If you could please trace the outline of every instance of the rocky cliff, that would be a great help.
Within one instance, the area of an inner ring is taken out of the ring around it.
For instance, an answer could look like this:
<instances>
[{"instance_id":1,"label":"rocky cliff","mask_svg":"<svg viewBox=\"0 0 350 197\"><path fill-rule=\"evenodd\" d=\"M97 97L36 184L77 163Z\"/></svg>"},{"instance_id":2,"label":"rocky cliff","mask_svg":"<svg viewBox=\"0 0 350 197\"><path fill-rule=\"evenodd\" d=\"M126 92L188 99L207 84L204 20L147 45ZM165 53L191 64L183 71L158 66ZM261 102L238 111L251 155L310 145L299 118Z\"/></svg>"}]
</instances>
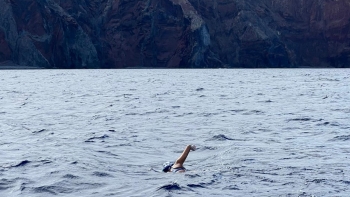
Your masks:
<instances>
[{"instance_id":1,"label":"rocky cliff","mask_svg":"<svg viewBox=\"0 0 350 197\"><path fill-rule=\"evenodd\" d=\"M345 0L193 0L0 0L0 62L10 61L22 66L49 68L126 68L130 67L209 68L224 67L228 68L243 67L253 68L270 67L350 67L350 2Z\"/></svg>"}]
</instances>

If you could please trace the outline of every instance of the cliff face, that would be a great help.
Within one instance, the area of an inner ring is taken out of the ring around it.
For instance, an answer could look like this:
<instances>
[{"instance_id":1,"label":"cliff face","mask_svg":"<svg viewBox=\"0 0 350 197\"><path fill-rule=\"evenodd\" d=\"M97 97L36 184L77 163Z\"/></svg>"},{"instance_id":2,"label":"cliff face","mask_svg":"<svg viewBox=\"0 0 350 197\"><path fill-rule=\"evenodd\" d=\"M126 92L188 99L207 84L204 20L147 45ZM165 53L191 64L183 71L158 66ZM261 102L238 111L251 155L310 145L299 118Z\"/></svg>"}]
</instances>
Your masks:
<instances>
[{"instance_id":1,"label":"cliff face","mask_svg":"<svg viewBox=\"0 0 350 197\"><path fill-rule=\"evenodd\" d=\"M18 65L49 68L110 68L143 67L197 68L210 67L321 67L350 67L350 3L346 0L244 0L213 0L209 1L189 0L51 0L0 0L0 62L11 60Z\"/></svg>"}]
</instances>

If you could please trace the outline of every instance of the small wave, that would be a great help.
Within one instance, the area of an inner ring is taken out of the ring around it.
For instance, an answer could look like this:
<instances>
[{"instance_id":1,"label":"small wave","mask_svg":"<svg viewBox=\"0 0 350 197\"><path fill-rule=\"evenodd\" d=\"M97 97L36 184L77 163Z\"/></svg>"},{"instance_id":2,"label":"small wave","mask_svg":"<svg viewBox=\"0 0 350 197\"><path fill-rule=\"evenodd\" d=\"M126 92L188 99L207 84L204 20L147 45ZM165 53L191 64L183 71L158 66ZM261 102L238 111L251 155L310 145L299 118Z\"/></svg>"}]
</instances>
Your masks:
<instances>
[{"instance_id":1,"label":"small wave","mask_svg":"<svg viewBox=\"0 0 350 197\"><path fill-rule=\"evenodd\" d=\"M350 135L341 135L343 136L338 136L334 137L331 141L346 141L350 140Z\"/></svg>"},{"instance_id":2,"label":"small wave","mask_svg":"<svg viewBox=\"0 0 350 197\"><path fill-rule=\"evenodd\" d=\"M309 118L297 118L293 119L288 119L287 122L296 121L303 122L310 121L313 119Z\"/></svg>"},{"instance_id":3,"label":"small wave","mask_svg":"<svg viewBox=\"0 0 350 197\"><path fill-rule=\"evenodd\" d=\"M96 142L93 140L103 140L107 138L109 138L109 136L105 134L105 135L98 137L94 137L90 138L84 142Z\"/></svg>"},{"instance_id":4,"label":"small wave","mask_svg":"<svg viewBox=\"0 0 350 197\"><path fill-rule=\"evenodd\" d=\"M32 161L26 160L24 160L18 163L12 164L11 164L7 166L3 166L3 168L17 168L27 166L29 164L31 164L31 167L37 167L47 164L52 163L52 161L48 160Z\"/></svg>"},{"instance_id":5,"label":"small wave","mask_svg":"<svg viewBox=\"0 0 350 197\"><path fill-rule=\"evenodd\" d=\"M132 94L123 94L124 99L125 98L127 98L134 95Z\"/></svg>"},{"instance_id":6,"label":"small wave","mask_svg":"<svg viewBox=\"0 0 350 197\"><path fill-rule=\"evenodd\" d=\"M325 126L330 124L330 122L326 122L322 123L316 124L316 126Z\"/></svg>"},{"instance_id":7,"label":"small wave","mask_svg":"<svg viewBox=\"0 0 350 197\"><path fill-rule=\"evenodd\" d=\"M209 186L210 186L216 183L217 177L216 180L213 179L208 182L204 183L206 182L201 182L200 185L204 186L202 187ZM213 175L214 177L215 179L215 175Z\"/></svg>"},{"instance_id":8,"label":"small wave","mask_svg":"<svg viewBox=\"0 0 350 197\"><path fill-rule=\"evenodd\" d=\"M207 117L211 117L219 114L217 113L204 113L200 114L200 116Z\"/></svg>"},{"instance_id":9,"label":"small wave","mask_svg":"<svg viewBox=\"0 0 350 197\"><path fill-rule=\"evenodd\" d=\"M39 186L41 187L37 187L31 188L35 191L33 192L40 193L49 193L55 195L61 194L64 193L72 193L74 190L70 188L59 186Z\"/></svg>"},{"instance_id":10,"label":"small wave","mask_svg":"<svg viewBox=\"0 0 350 197\"><path fill-rule=\"evenodd\" d=\"M5 179L4 178L0 180L0 191L3 190L5 190L11 188L13 183L16 181L12 180Z\"/></svg>"},{"instance_id":11,"label":"small wave","mask_svg":"<svg viewBox=\"0 0 350 197\"><path fill-rule=\"evenodd\" d=\"M207 146L203 146L205 147L201 147L201 149L206 150L216 150L217 148L218 147Z\"/></svg>"},{"instance_id":12,"label":"small wave","mask_svg":"<svg viewBox=\"0 0 350 197\"><path fill-rule=\"evenodd\" d=\"M31 133L36 134L41 133L47 131L46 129L42 129L40 130L34 131Z\"/></svg>"},{"instance_id":13,"label":"small wave","mask_svg":"<svg viewBox=\"0 0 350 197\"><path fill-rule=\"evenodd\" d=\"M4 186L0 185L0 192L2 190L6 190L12 187L10 186Z\"/></svg>"},{"instance_id":14,"label":"small wave","mask_svg":"<svg viewBox=\"0 0 350 197\"><path fill-rule=\"evenodd\" d=\"M341 125L340 124L335 122L331 123L332 122L322 122L324 123L319 123L315 125L318 126L333 126L337 127Z\"/></svg>"},{"instance_id":15,"label":"small wave","mask_svg":"<svg viewBox=\"0 0 350 197\"><path fill-rule=\"evenodd\" d=\"M226 136L222 134L217 135L213 136L210 140L220 141L233 140L233 139Z\"/></svg>"},{"instance_id":16,"label":"small wave","mask_svg":"<svg viewBox=\"0 0 350 197\"><path fill-rule=\"evenodd\" d=\"M284 186L294 185L296 183L294 182L287 182L282 184Z\"/></svg>"},{"instance_id":17,"label":"small wave","mask_svg":"<svg viewBox=\"0 0 350 197\"><path fill-rule=\"evenodd\" d=\"M261 181L263 182L274 183L277 181L267 178L263 178Z\"/></svg>"},{"instance_id":18,"label":"small wave","mask_svg":"<svg viewBox=\"0 0 350 197\"><path fill-rule=\"evenodd\" d=\"M102 177L113 177L113 176L107 173L101 172L93 172L94 177L95 176Z\"/></svg>"},{"instance_id":19,"label":"small wave","mask_svg":"<svg viewBox=\"0 0 350 197\"><path fill-rule=\"evenodd\" d=\"M166 113L170 112L168 110L157 108L159 109L157 109L154 111L146 111L148 112L137 114L142 116L146 115L157 114L158 113L159 114Z\"/></svg>"},{"instance_id":20,"label":"small wave","mask_svg":"<svg viewBox=\"0 0 350 197\"><path fill-rule=\"evenodd\" d=\"M338 123L330 123L330 126L334 126L337 127L341 125Z\"/></svg>"},{"instance_id":21,"label":"small wave","mask_svg":"<svg viewBox=\"0 0 350 197\"><path fill-rule=\"evenodd\" d=\"M122 147L125 146L134 146L130 143L123 143L125 144L121 144L117 145Z\"/></svg>"},{"instance_id":22,"label":"small wave","mask_svg":"<svg viewBox=\"0 0 350 197\"><path fill-rule=\"evenodd\" d=\"M243 159L240 161L245 162L254 162L255 160L256 159L249 158L247 159Z\"/></svg>"},{"instance_id":23,"label":"small wave","mask_svg":"<svg viewBox=\"0 0 350 197\"><path fill-rule=\"evenodd\" d=\"M201 177L199 174L185 174L186 177L192 178Z\"/></svg>"},{"instance_id":24,"label":"small wave","mask_svg":"<svg viewBox=\"0 0 350 197\"><path fill-rule=\"evenodd\" d=\"M187 184L188 187L193 188L205 188L205 187L199 184Z\"/></svg>"},{"instance_id":25,"label":"small wave","mask_svg":"<svg viewBox=\"0 0 350 197\"><path fill-rule=\"evenodd\" d=\"M241 109L234 109L232 110L224 111L226 114L226 112L235 113L240 113L245 111L247 110Z\"/></svg>"},{"instance_id":26,"label":"small wave","mask_svg":"<svg viewBox=\"0 0 350 197\"><path fill-rule=\"evenodd\" d=\"M325 78L324 78L319 78L319 81L330 81L337 82L341 80L337 79Z\"/></svg>"},{"instance_id":27,"label":"small wave","mask_svg":"<svg viewBox=\"0 0 350 197\"><path fill-rule=\"evenodd\" d=\"M68 179L78 179L81 177L70 174L67 174L63 176L63 178Z\"/></svg>"},{"instance_id":28,"label":"small wave","mask_svg":"<svg viewBox=\"0 0 350 197\"><path fill-rule=\"evenodd\" d=\"M231 186L227 186L222 189L224 190L240 190L238 186L236 185L229 185Z\"/></svg>"},{"instance_id":29,"label":"small wave","mask_svg":"<svg viewBox=\"0 0 350 197\"><path fill-rule=\"evenodd\" d=\"M176 115L175 117L185 117L183 116L193 115L193 113L191 112L187 113L184 113L180 115Z\"/></svg>"},{"instance_id":30,"label":"small wave","mask_svg":"<svg viewBox=\"0 0 350 197\"><path fill-rule=\"evenodd\" d=\"M259 101L259 103L272 103L273 101L269 99L270 100Z\"/></svg>"},{"instance_id":31,"label":"small wave","mask_svg":"<svg viewBox=\"0 0 350 197\"><path fill-rule=\"evenodd\" d=\"M124 115L128 116L134 116L139 114L136 113L128 113Z\"/></svg>"},{"instance_id":32,"label":"small wave","mask_svg":"<svg viewBox=\"0 0 350 197\"><path fill-rule=\"evenodd\" d=\"M120 155L118 155L108 151L97 151L98 153L102 153L110 156L115 156L113 157L118 156Z\"/></svg>"},{"instance_id":33,"label":"small wave","mask_svg":"<svg viewBox=\"0 0 350 197\"><path fill-rule=\"evenodd\" d=\"M322 183L328 181L325 179L314 179L307 182L318 183Z\"/></svg>"},{"instance_id":34,"label":"small wave","mask_svg":"<svg viewBox=\"0 0 350 197\"><path fill-rule=\"evenodd\" d=\"M53 162L49 160L41 160L39 161L40 163L38 166L42 164L48 164Z\"/></svg>"},{"instance_id":35,"label":"small wave","mask_svg":"<svg viewBox=\"0 0 350 197\"><path fill-rule=\"evenodd\" d=\"M181 186L180 188L179 184L175 183L170 183L172 184L167 184L159 187L157 190L157 191L162 190L170 191L175 190L181 190Z\"/></svg>"},{"instance_id":36,"label":"small wave","mask_svg":"<svg viewBox=\"0 0 350 197\"><path fill-rule=\"evenodd\" d=\"M338 109L331 109L331 111L337 111L346 113L350 113L350 109L346 108L347 109L342 109L336 108Z\"/></svg>"},{"instance_id":37,"label":"small wave","mask_svg":"<svg viewBox=\"0 0 350 197\"><path fill-rule=\"evenodd\" d=\"M350 185L350 181L341 181L345 184Z\"/></svg>"},{"instance_id":38,"label":"small wave","mask_svg":"<svg viewBox=\"0 0 350 197\"><path fill-rule=\"evenodd\" d=\"M243 115L254 115L252 114L260 115L264 114L264 112L259 110L251 110L251 111L243 113Z\"/></svg>"},{"instance_id":39,"label":"small wave","mask_svg":"<svg viewBox=\"0 0 350 197\"><path fill-rule=\"evenodd\" d=\"M197 88L196 91L203 91L205 89L203 88Z\"/></svg>"},{"instance_id":40,"label":"small wave","mask_svg":"<svg viewBox=\"0 0 350 197\"><path fill-rule=\"evenodd\" d=\"M30 163L31 163L31 161L25 160L23 161L20 162L20 163L13 165L10 166L10 168L12 168L21 167L26 165Z\"/></svg>"}]
</instances>

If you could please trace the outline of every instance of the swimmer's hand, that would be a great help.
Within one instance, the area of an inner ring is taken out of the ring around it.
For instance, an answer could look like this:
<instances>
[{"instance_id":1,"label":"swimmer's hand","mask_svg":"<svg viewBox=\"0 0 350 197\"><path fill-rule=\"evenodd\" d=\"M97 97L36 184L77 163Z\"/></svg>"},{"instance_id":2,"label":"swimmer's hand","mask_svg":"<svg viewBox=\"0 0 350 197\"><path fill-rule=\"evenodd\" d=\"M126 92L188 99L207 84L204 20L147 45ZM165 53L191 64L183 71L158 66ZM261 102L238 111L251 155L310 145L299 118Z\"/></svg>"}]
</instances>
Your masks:
<instances>
[{"instance_id":1,"label":"swimmer's hand","mask_svg":"<svg viewBox=\"0 0 350 197\"><path fill-rule=\"evenodd\" d=\"M196 150L196 146L195 145L191 145L191 150L194 151Z\"/></svg>"}]
</instances>

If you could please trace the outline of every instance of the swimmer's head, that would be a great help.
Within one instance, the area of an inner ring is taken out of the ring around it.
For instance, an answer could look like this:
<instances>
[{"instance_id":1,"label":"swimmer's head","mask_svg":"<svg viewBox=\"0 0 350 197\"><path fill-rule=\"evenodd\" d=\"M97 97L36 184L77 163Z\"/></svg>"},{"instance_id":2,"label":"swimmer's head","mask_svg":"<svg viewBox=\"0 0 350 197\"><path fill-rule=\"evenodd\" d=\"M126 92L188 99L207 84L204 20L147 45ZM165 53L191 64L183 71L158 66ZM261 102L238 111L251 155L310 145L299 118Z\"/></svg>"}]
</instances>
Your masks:
<instances>
[{"instance_id":1,"label":"swimmer's head","mask_svg":"<svg viewBox=\"0 0 350 197\"><path fill-rule=\"evenodd\" d=\"M171 168L174 164L170 162L165 162L163 165L163 172L169 172Z\"/></svg>"}]
</instances>

